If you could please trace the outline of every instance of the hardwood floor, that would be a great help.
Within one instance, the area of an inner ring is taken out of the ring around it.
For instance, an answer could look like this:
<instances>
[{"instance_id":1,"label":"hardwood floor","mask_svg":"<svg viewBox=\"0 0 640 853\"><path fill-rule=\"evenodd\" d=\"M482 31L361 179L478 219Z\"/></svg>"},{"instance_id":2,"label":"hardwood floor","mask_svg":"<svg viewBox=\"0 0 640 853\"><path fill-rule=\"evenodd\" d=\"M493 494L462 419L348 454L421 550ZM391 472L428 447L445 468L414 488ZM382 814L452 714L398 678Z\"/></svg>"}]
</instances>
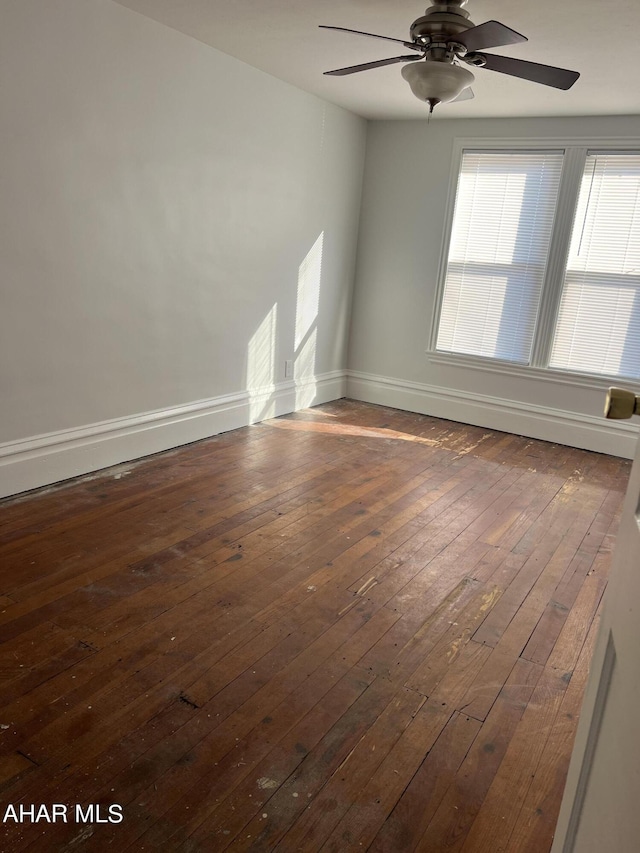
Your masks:
<instances>
[{"instance_id":1,"label":"hardwood floor","mask_svg":"<svg viewBox=\"0 0 640 853\"><path fill-rule=\"evenodd\" d=\"M0 798L4 817L7 806L65 804L67 821L3 822L0 846L5 851L322 851L544 853L550 846L573 740L630 462L614 458L352 401L340 401L218 437L1 504L0 571ZM101 821L76 821L75 804L99 804ZM108 823L108 806L121 805L123 821Z\"/></svg>"}]
</instances>

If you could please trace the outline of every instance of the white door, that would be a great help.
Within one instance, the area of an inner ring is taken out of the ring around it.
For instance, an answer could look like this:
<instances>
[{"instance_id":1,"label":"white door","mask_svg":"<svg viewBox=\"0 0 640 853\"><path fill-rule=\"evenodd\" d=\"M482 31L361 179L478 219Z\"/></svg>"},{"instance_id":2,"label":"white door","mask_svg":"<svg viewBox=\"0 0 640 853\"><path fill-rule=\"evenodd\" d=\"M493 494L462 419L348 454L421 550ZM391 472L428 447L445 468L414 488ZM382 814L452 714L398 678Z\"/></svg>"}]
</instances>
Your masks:
<instances>
[{"instance_id":1,"label":"white door","mask_svg":"<svg viewBox=\"0 0 640 853\"><path fill-rule=\"evenodd\" d=\"M584 700L552 853L638 853L640 849L640 448L639 444L625 501L599 633ZM636 414L640 404L640 397L635 400Z\"/></svg>"}]
</instances>

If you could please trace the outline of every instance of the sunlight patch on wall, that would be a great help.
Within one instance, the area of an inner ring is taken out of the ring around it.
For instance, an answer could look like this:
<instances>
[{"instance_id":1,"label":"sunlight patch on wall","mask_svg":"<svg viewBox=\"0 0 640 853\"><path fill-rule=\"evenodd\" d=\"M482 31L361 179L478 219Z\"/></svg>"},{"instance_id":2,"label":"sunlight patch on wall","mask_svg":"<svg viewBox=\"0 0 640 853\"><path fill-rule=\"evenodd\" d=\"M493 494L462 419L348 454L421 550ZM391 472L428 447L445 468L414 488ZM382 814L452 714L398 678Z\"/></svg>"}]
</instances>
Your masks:
<instances>
[{"instance_id":1,"label":"sunlight patch on wall","mask_svg":"<svg viewBox=\"0 0 640 853\"><path fill-rule=\"evenodd\" d=\"M247 376L247 388L250 400L250 419L252 423L275 416L275 402L273 398L273 393L275 389L276 369L275 365L277 321L277 303L275 303L265 317L248 343Z\"/></svg>"},{"instance_id":2,"label":"sunlight patch on wall","mask_svg":"<svg viewBox=\"0 0 640 853\"><path fill-rule=\"evenodd\" d=\"M322 232L309 251L299 267L296 309L295 342L294 346L297 351L309 331L316 321L318 314L323 254L324 232Z\"/></svg>"},{"instance_id":3,"label":"sunlight patch on wall","mask_svg":"<svg viewBox=\"0 0 640 853\"><path fill-rule=\"evenodd\" d=\"M296 409L305 408L313 403L316 393L315 370L317 329L314 328L300 349L295 361L294 374L296 386Z\"/></svg>"},{"instance_id":4,"label":"sunlight patch on wall","mask_svg":"<svg viewBox=\"0 0 640 853\"><path fill-rule=\"evenodd\" d=\"M307 407L313 402L316 392L315 378L317 337L317 327L322 271L324 240L324 230L316 240L299 267L296 308L296 317L294 341L295 350L294 369L294 376L296 387L296 409Z\"/></svg>"}]
</instances>

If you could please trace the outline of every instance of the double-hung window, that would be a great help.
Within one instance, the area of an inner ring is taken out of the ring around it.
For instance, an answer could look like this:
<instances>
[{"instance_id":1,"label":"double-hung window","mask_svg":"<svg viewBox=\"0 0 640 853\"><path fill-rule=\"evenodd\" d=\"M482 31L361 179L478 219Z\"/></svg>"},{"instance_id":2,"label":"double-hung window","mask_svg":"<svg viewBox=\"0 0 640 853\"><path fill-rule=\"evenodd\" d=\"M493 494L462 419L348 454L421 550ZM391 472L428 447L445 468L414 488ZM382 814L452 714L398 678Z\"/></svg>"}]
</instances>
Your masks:
<instances>
[{"instance_id":1,"label":"double-hung window","mask_svg":"<svg viewBox=\"0 0 640 853\"><path fill-rule=\"evenodd\" d=\"M493 360L501 363L573 373L640 379L640 151L590 149L579 145L523 148L462 149L454 206L445 253L432 350L458 358Z\"/></svg>"}]
</instances>

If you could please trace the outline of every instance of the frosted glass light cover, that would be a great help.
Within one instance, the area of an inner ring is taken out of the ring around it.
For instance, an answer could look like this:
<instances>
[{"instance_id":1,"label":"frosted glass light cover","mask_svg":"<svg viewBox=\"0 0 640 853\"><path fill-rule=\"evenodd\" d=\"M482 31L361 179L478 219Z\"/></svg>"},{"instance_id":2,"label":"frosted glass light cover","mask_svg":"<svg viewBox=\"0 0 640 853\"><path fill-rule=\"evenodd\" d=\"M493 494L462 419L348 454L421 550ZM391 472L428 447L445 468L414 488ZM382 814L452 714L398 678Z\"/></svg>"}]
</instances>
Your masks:
<instances>
[{"instance_id":1,"label":"frosted glass light cover","mask_svg":"<svg viewBox=\"0 0 640 853\"><path fill-rule=\"evenodd\" d=\"M454 100L463 90L471 85L475 79L474 75L468 70L460 66L438 61L431 60L414 62L404 66L401 72L403 77L409 83L414 95L422 101L434 101L444 103Z\"/></svg>"}]
</instances>

